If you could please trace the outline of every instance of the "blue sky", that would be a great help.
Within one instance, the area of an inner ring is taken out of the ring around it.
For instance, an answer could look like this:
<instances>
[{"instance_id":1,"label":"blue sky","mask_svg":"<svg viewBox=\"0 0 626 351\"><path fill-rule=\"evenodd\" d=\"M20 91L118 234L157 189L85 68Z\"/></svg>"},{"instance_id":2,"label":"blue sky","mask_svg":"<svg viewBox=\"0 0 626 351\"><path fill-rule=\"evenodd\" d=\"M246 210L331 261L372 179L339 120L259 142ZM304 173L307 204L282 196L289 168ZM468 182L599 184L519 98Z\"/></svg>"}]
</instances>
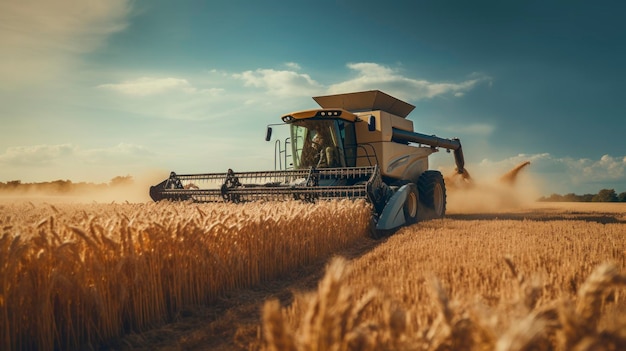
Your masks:
<instances>
[{"instance_id":1,"label":"blue sky","mask_svg":"<svg viewBox=\"0 0 626 351\"><path fill-rule=\"evenodd\" d=\"M0 0L0 181L21 180L26 182L68 179L74 181L105 182L118 175L167 175L171 169L181 173L273 169L274 145L264 141L265 126L287 112L317 107L311 97L325 94L378 89L417 106L409 116L418 132L461 139L470 171L475 175L502 172L527 159L533 163L528 171L540 184L542 193L595 193L603 187L626 192L626 90L622 87L626 81L626 5L618 1L377 1L363 0L281 1L47 0ZM432 167L447 171L453 167L453 157L442 152L433 158Z\"/></svg>"}]
</instances>

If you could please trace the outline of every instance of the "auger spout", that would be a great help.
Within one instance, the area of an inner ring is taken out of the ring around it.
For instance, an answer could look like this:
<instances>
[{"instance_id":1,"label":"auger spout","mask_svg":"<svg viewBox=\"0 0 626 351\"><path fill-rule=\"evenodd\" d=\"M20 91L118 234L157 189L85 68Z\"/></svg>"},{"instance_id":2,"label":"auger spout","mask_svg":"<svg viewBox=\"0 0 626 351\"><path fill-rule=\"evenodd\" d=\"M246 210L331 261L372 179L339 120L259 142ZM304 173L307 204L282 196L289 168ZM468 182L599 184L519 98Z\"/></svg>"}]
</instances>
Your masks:
<instances>
[{"instance_id":1,"label":"auger spout","mask_svg":"<svg viewBox=\"0 0 626 351\"><path fill-rule=\"evenodd\" d=\"M432 135L432 136L419 133L402 130L393 127L392 132L392 140L395 142L412 142L425 145L428 145L434 148L438 148L441 147L449 150L453 150L456 165L457 173L464 175L468 174L464 168L465 162L460 139L456 138L448 139L439 137Z\"/></svg>"}]
</instances>

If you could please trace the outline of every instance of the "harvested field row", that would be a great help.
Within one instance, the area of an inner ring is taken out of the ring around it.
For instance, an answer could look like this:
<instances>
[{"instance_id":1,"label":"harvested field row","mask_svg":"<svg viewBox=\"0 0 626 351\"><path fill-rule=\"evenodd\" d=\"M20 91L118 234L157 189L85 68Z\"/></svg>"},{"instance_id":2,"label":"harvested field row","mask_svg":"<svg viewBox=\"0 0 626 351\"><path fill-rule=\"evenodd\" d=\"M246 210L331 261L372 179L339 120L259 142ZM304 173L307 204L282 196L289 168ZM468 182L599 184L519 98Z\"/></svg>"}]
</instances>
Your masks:
<instances>
[{"instance_id":1,"label":"harvested field row","mask_svg":"<svg viewBox=\"0 0 626 351\"><path fill-rule=\"evenodd\" d=\"M293 304L282 308L274 299L266 302L263 312L263 337L251 342L252 347L273 350L315 350L320 349L351 350L606 350L626 349L626 226L617 214L616 223L605 224L583 220L528 220L519 214L516 219L458 220L445 219L423 222L401 230L371 251L352 261L337 260L330 264L315 293L298 293ZM529 211L530 217L540 217L536 210ZM575 217L571 212L565 211L564 215Z\"/></svg>"},{"instance_id":2,"label":"harvested field row","mask_svg":"<svg viewBox=\"0 0 626 351\"><path fill-rule=\"evenodd\" d=\"M25 203L1 205L0 272L0 349L7 350L77 349L97 346L130 331L139 332L168 321L186 306L208 304L227 291L259 284L326 256L366 235L369 223L370 209L364 202L337 201L315 206L298 202L253 204L210 204L202 205L182 203L87 205L66 204L58 205L36 205Z\"/></svg>"}]
</instances>

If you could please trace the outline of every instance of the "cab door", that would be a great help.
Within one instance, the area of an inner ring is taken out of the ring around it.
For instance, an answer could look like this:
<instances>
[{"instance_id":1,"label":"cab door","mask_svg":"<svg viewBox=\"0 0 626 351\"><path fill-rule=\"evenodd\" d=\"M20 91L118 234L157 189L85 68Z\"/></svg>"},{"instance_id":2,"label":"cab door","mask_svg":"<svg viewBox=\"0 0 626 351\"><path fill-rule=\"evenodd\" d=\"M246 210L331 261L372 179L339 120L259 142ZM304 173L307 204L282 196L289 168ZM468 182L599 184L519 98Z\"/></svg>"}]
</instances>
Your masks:
<instances>
[{"instance_id":1,"label":"cab door","mask_svg":"<svg viewBox=\"0 0 626 351\"><path fill-rule=\"evenodd\" d=\"M319 168L342 167L349 167L349 164L355 165L355 158L356 148L352 148L348 153L351 162L347 162L346 153L344 146L344 139L347 138L354 140L354 127L352 123L336 119L307 119L305 120L299 120L291 123L291 133L292 149L294 168L299 169L315 167ZM352 128L345 126L352 124Z\"/></svg>"}]
</instances>

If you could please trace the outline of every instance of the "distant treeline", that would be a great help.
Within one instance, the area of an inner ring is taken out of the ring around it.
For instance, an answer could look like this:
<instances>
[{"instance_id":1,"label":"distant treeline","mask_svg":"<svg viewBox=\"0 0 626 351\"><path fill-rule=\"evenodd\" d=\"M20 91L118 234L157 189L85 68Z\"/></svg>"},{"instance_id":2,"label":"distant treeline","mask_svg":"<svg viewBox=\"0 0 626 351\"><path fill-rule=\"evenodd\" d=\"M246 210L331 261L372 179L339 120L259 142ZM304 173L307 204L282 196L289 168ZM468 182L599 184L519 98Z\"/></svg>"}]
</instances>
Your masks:
<instances>
[{"instance_id":1,"label":"distant treeline","mask_svg":"<svg viewBox=\"0 0 626 351\"><path fill-rule=\"evenodd\" d=\"M596 194L590 194L578 195L573 193L565 194L566 195L553 194L549 196L540 197L539 201L548 202L626 202L626 192L619 193L618 195L614 189L602 189Z\"/></svg>"},{"instance_id":2,"label":"distant treeline","mask_svg":"<svg viewBox=\"0 0 626 351\"><path fill-rule=\"evenodd\" d=\"M46 182L30 183L23 183L19 180L15 180L6 182L0 182L0 193L38 193L52 195L68 195L108 189L114 187L133 184L133 180L132 176L116 176L107 183L98 183L100 184L83 182L75 183L69 180L58 180Z\"/></svg>"}]
</instances>

